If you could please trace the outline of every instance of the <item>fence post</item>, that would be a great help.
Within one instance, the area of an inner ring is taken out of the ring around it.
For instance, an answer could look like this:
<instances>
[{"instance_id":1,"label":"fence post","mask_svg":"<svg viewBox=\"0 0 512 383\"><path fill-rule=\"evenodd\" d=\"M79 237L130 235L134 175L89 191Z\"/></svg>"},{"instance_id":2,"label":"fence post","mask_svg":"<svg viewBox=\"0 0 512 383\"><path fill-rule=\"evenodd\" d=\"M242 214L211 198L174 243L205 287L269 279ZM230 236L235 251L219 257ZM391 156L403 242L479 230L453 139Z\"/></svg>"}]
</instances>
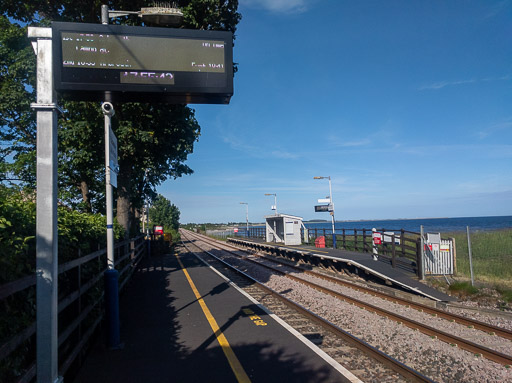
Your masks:
<instances>
[{"instance_id":1,"label":"fence post","mask_svg":"<svg viewBox=\"0 0 512 383\"><path fill-rule=\"evenodd\" d=\"M132 240L130 243L130 258L132 261L135 257L135 242Z\"/></svg>"},{"instance_id":2,"label":"fence post","mask_svg":"<svg viewBox=\"0 0 512 383\"><path fill-rule=\"evenodd\" d=\"M374 238L374 234L378 231L374 228L372 228L372 235L371 240L372 254L373 260L376 261L378 260L378 246L375 241Z\"/></svg>"},{"instance_id":3,"label":"fence post","mask_svg":"<svg viewBox=\"0 0 512 383\"><path fill-rule=\"evenodd\" d=\"M400 241L402 257L406 258L405 257L405 240L404 242L405 235L404 230L402 227L400 237Z\"/></svg>"},{"instance_id":4,"label":"fence post","mask_svg":"<svg viewBox=\"0 0 512 383\"><path fill-rule=\"evenodd\" d=\"M472 262L472 251L471 246L470 233L469 226L467 226L467 232L468 250L469 260L470 268L471 284L473 287L474 283L474 280Z\"/></svg>"},{"instance_id":5,"label":"fence post","mask_svg":"<svg viewBox=\"0 0 512 383\"><path fill-rule=\"evenodd\" d=\"M392 238L392 267L395 268L396 268L396 250L395 237L395 233L393 233Z\"/></svg>"},{"instance_id":6,"label":"fence post","mask_svg":"<svg viewBox=\"0 0 512 383\"><path fill-rule=\"evenodd\" d=\"M343 227L342 231L343 230L342 232L343 236L343 249L347 250L346 249L346 237L345 230Z\"/></svg>"},{"instance_id":7,"label":"fence post","mask_svg":"<svg viewBox=\"0 0 512 383\"><path fill-rule=\"evenodd\" d=\"M453 251L453 263L454 275L457 275L457 271L456 256L456 245L455 238L451 238Z\"/></svg>"},{"instance_id":8,"label":"fence post","mask_svg":"<svg viewBox=\"0 0 512 383\"><path fill-rule=\"evenodd\" d=\"M425 247L424 240L424 236L423 225L421 225L420 228L420 250L418 255L417 253L417 257L419 254L419 260L418 264L419 268L418 267L420 281L421 280L425 280L424 259L424 245Z\"/></svg>"},{"instance_id":9,"label":"fence post","mask_svg":"<svg viewBox=\"0 0 512 383\"><path fill-rule=\"evenodd\" d=\"M358 251L358 247L357 234L357 229L354 229L354 247L356 252Z\"/></svg>"}]
</instances>

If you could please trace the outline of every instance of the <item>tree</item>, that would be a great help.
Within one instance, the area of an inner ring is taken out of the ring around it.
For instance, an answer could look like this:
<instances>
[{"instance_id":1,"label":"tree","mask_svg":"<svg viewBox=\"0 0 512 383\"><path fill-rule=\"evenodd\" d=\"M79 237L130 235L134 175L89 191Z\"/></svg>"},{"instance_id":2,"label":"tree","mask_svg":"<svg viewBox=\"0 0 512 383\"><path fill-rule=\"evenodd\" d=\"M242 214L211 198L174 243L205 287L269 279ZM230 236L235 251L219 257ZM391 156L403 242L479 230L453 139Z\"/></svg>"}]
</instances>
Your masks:
<instances>
[{"instance_id":1,"label":"tree","mask_svg":"<svg viewBox=\"0 0 512 383\"><path fill-rule=\"evenodd\" d=\"M176 231L180 228L179 227L180 210L166 198L162 195L159 194L153 202L151 207L149 210L149 217L151 222L155 225L159 225L164 226L164 231L168 232L170 228Z\"/></svg>"},{"instance_id":2,"label":"tree","mask_svg":"<svg viewBox=\"0 0 512 383\"><path fill-rule=\"evenodd\" d=\"M30 107L31 102L35 101L35 94L30 88L35 83L35 64L34 55L29 42L26 29L12 23L4 16L0 16L0 164L0 176L2 180L21 180L30 185L35 184L35 146L36 142L35 123L35 116Z\"/></svg>"},{"instance_id":3,"label":"tree","mask_svg":"<svg viewBox=\"0 0 512 383\"><path fill-rule=\"evenodd\" d=\"M117 10L136 10L152 2L141 0L120 0L80 2L69 0L30 0L0 0L0 48L1 58L0 139L2 146L0 150L0 170L3 180L12 176L23 180L27 186L33 187L35 180L35 114L30 108L30 102L34 102L35 58L26 35L26 28L12 22L16 20L33 25L48 25L50 20L99 23L101 3ZM139 103L115 104L116 116L113 120L113 128L118 138L120 173L118 177L117 202L117 218L128 234L136 231L138 222L136 218L146 195L154 194L154 188L170 176L174 178L193 173L185 162L200 134L200 127L194 116L194 110L184 105L151 105ZM103 126L99 103L67 102L59 100L65 111L59 120L59 184L60 198L72 205L87 211L97 211L103 204L104 182ZM237 10L239 0L183 0L176 2L184 14L184 28L227 30L234 32L241 17ZM116 19L112 23L125 23L133 25L140 23L139 18L126 17Z\"/></svg>"}]
</instances>

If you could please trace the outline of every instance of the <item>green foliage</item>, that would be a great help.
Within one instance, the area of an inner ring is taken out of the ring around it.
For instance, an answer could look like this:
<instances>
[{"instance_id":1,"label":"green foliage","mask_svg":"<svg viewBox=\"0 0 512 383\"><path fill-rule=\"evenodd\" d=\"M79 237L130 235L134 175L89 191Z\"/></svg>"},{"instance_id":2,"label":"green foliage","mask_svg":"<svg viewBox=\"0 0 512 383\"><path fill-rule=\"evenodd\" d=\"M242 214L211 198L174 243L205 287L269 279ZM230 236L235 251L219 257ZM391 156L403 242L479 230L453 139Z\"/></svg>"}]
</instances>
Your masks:
<instances>
[{"instance_id":1,"label":"green foliage","mask_svg":"<svg viewBox=\"0 0 512 383\"><path fill-rule=\"evenodd\" d=\"M501 294L504 301L508 303L512 303L512 289L508 287L502 285L498 285L497 287L496 285L496 290Z\"/></svg>"},{"instance_id":2,"label":"green foliage","mask_svg":"<svg viewBox=\"0 0 512 383\"><path fill-rule=\"evenodd\" d=\"M457 292L460 294L469 295L473 295L478 293L479 292L478 288L475 287L471 285L471 283L467 281L462 281L464 282L456 282L452 283L449 287L449 290L453 292Z\"/></svg>"},{"instance_id":3,"label":"green foliage","mask_svg":"<svg viewBox=\"0 0 512 383\"><path fill-rule=\"evenodd\" d=\"M504 230L486 231L481 231L470 233L472 253L472 258L474 277L476 280L500 283L509 283L512 279L512 229L502 229ZM457 255L456 259L457 267L457 274L469 278L470 274L468 244L466 232L454 232L446 235L455 238Z\"/></svg>"},{"instance_id":4,"label":"green foliage","mask_svg":"<svg viewBox=\"0 0 512 383\"><path fill-rule=\"evenodd\" d=\"M31 274L35 272L36 251L35 242L36 218L36 208L33 195L14 188L10 188L0 185L0 285ZM85 255L105 246L106 238L106 222L105 217L99 214L89 214L75 211L63 206L58 206L58 235L59 265ZM0 301L0 344L9 339L14 335L34 322L36 302L35 287L32 287ZM32 356L34 346L30 340L21 345L12 355L0 362L0 381L16 381L15 377L19 375L26 363ZM102 262L90 262L82 267L82 283L105 268L106 262L103 258ZM77 283L71 280L74 274L64 273L59 276L59 294L64 295L69 293L70 287ZM124 232L120 225L115 222L114 233L116 239L124 238ZM89 292L98 296L101 292L94 288Z\"/></svg>"},{"instance_id":5,"label":"green foliage","mask_svg":"<svg viewBox=\"0 0 512 383\"><path fill-rule=\"evenodd\" d=\"M85 255L106 246L106 217L99 214L91 214L83 213L59 206L58 213L59 259L60 264L61 263L77 258L79 253ZM114 220L114 236L116 240L121 240L124 236L124 229Z\"/></svg>"},{"instance_id":6,"label":"green foliage","mask_svg":"<svg viewBox=\"0 0 512 383\"><path fill-rule=\"evenodd\" d=\"M48 26L51 21L65 21L99 23L101 4L117 10L136 10L149 5L147 0L98 0L77 2L72 0L0 0L0 183L0 284L35 272L35 208L33 193L35 188L36 140L35 114L30 105L35 99L36 58L27 35L27 26ZM195 118L194 110L185 105L133 104L115 105L116 115L112 125L118 138L120 173L118 179L118 219L123 227L133 231L136 213L146 196L154 197L156 186L169 177L174 178L193 173L185 162L200 134L200 127ZM86 214L92 212L101 212L104 208L104 180L103 121L99 103L71 102L60 99L59 103L65 111L59 118L59 198L68 208L60 206L58 210L59 240L59 262L65 262L92 251L105 242L105 218L98 214ZM234 32L240 19L237 0L183 0L176 3L184 10L184 28L227 30ZM34 318L35 292L33 288L16 297L3 300L0 318L0 339L4 339L32 322ZM23 367L24 361L33 351L33 345L27 344L20 348L14 356L0 363L0 381L13 381ZM140 23L140 19L135 17L116 18L112 23L136 25ZM179 210L171 204L173 221L168 229L178 230ZM24 188L24 192L4 187L7 181ZM124 231L116 223L115 230L116 239L124 236Z\"/></svg>"},{"instance_id":7,"label":"green foliage","mask_svg":"<svg viewBox=\"0 0 512 383\"><path fill-rule=\"evenodd\" d=\"M2 60L2 79L0 83L0 121L1 131L0 141L7 143L0 153L0 175L2 179L16 178L22 180L27 187L33 188L35 180L35 130L34 113L30 108L30 103L34 101L35 71L35 58L26 35L26 29L10 22L15 19L34 25L47 25L51 20L99 23L101 4L107 4L110 9L125 10L137 10L150 4L145 0L116 0L80 2L68 0L49 1L45 0L0 0L1 19L0 28L0 56ZM135 218L142 205L145 196L153 197L156 186L169 177L174 178L193 173L191 168L184 164L200 134L200 128L192 109L184 105L175 105L133 103L115 105L116 115L113 122L113 129L118 138L120 170L117 193L117 218L127 231L135 231L138 222ZM102 120L99 103L71 102L60 100L65 112L60 118L59 141L59 197L68 205L87 212L103 210L103 153ZM241 17L237 10L238 0L184 0L176 2L184 14L183 28L227 30L234 32ZM111 20L116 24L140 25L140 18L128 16Z\"/></svg>"},{"instance_id":8,"label":"green foliage","mask_svg":"<svg viewBox=\"0 0 512 383\"><path fill-rule=\"evenodd\" d=\"M179 223L180 213L179 209L166 198L159 194L153 202L151 207L149 210L149 217L153 225L160 225L164 226L164 232L172 233L175 234L179 228ZM173 234L173 239L175 236Z\"/></svg>"},{"instance_id":9,"label":"green foliage","mask_svg":"<svg viewBox=\"0 0 512 383\"><path fill-rule=\"evenodd\" d=\"M0 186L0 284L23 276L35 270L35 219L36 213L35 205L30 199L30 197Z\"/></svg>"},{"instance_id":10,"label":"green foliage","mask_svg":"<svg viewBox=\"0 0 512 383\"><path fill-rule=\"evenodd\" d=\"M26 184L32 187L35 183L35 115L30 107L30 103L35 101L35 93L31 87L35 82L35 58L27 36L27 29L9 21L6 17L0 15L0 143L0 180L6 180L11 181L21 179Z\"/></svg>"},{"instance_id":11,"label":"green foliage","mask_svg":"<svg viewBox=\"0 0 512 383\"><path fill-rule=\"evenodd\" d=\"M10 189L0 185L0 284L25 276L35 271L35 241L36 219L36 207L32 196L14 189ZM99 246L104 247L106 240L106 218L99 214L90 214L78 212L59 205L58 210L58 234L59 264L77 258L79 253L83 255L97 250ZM116 221L114 231L116 240L124 237L124 231Z\"/></svg>"}]
</instances>

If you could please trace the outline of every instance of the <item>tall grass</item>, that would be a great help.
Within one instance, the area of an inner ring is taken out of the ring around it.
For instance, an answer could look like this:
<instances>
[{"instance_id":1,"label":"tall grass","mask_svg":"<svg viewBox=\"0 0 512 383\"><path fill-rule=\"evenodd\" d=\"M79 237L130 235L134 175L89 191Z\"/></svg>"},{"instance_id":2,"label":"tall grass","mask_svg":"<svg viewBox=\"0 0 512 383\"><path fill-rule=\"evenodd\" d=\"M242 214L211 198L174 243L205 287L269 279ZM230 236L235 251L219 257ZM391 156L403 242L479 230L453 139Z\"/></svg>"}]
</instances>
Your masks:
<instances>
[{"instance_id":1,"label":"tall grass","mask_svg":"<svg viewBox=\"0 0 512 383\"><path fill-rule=\"evenodd\" d=\"M512 286L512 229L504 229L493 231L480 231L470 232L473 270L475 280L498 283ZM457 273L459 276L470 277L470 268L468 250L468 244L466 232L453 232L451 233L444 233L442 237L453 237L456 241L456 257Z\"/></svg>"}]
</instances>

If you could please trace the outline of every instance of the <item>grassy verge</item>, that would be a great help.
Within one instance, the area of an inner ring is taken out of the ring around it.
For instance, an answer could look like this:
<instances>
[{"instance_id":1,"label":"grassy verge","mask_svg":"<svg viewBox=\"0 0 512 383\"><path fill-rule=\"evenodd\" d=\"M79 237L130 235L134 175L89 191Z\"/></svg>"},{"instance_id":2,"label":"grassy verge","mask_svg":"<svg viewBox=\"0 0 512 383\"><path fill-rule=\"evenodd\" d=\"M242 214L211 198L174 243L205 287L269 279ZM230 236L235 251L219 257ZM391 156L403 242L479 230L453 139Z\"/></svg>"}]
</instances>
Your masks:
<instances>
[{"instance_id":1,"label":"grassy verge","mask_svg":"<svg viewBox=\"0 0 512 383\"><path fill-rule=\"evenodd\" d=\"M512 229L506 229L494 231L482 231L471 233L472 260L474 279L478 281L495 283L504 285L512 288ZM457 275L470 278L470 269L467 237L465 232L453 232L442 236L455 238L456 242L457 257L456 261L457 265Z\"/></svg>"},{"instance_id":2,"label":"grassy verge","mask_svg":"<svg viewBox=\"0 0 512 383\"><path fill-rule=\"evenodd\" d=\"M449 286L449 290L462 298L466 297L473 300L484 300L493 295L497 300L497 304L500 308L509 309L512 303L512 228L493 231L478 231L470 233L471 241L473 273L476 287L471 286L470 279L471 278L467 236L466 232L458 232L446 233L442 236L455 238L456 246L457 281Z\"/></svg>"}]
</instances>

